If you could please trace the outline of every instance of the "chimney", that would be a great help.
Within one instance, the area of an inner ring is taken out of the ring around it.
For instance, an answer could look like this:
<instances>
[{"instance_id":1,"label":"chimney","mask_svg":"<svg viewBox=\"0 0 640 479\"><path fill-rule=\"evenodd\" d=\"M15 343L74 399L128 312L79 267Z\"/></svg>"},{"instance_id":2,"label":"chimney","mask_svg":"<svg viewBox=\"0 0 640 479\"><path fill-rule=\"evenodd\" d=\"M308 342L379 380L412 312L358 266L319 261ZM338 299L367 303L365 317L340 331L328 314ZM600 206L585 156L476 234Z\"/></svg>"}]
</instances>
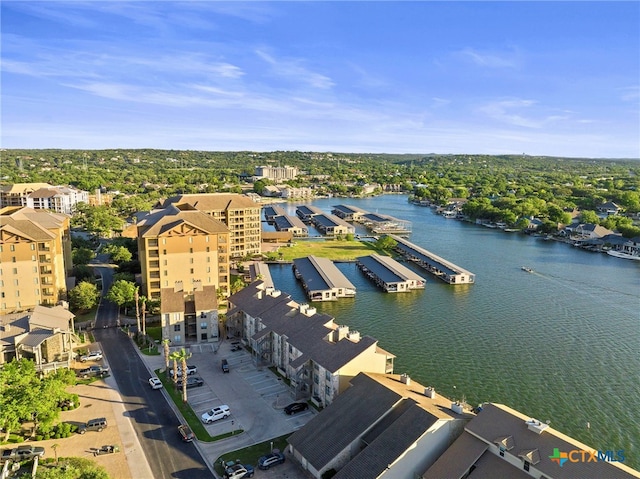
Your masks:
<instances>
[{"instance_id":1,"label":"chimney","mask_svg":"<svg viewBox=\"0 0 640 479\"><path fill-rule=\"evenodd\" d=\"M411 380L409 376L405 373L404 373L400 375L400 379L401 383L408 385L412 384L411 383Z\"/></svg>"},{"instance_id":2,"label":"chimney","mask_svg":"<svg viewBox=\"0 0 640 479\"><path fill-rule=\"evenodd\" d=\"M436 397L436 393L435 388L434 388L430 386L424 389L425 396L431 399L435 399Z\"/></svg>"}]
</instances>

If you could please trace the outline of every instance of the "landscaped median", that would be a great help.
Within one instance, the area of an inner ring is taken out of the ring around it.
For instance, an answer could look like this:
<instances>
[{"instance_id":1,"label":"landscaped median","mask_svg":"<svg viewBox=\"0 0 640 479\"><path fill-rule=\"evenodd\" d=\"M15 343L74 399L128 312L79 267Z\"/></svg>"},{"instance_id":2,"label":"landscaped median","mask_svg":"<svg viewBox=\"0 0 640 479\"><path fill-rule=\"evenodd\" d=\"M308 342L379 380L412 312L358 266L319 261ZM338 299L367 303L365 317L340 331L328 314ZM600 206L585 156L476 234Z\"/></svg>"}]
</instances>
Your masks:
<instances>
[{"instance_id":1,"label":"landscaped median","mask_svg":"<svg viewBox=\"0 0 640 479\"><path fill-rule=\"evenodd\" d=\"M210 436L197 414L194 412L189 403L182 402L182 388L176 388L172 378L167 376L164 369L157 369L155 372L156 376L162 381L164 388L167 392L189 426L199 441L208 442L212 442L242 433L244 429L239 429L223 434L214 437Z\"/></svg>"}]
</instances>

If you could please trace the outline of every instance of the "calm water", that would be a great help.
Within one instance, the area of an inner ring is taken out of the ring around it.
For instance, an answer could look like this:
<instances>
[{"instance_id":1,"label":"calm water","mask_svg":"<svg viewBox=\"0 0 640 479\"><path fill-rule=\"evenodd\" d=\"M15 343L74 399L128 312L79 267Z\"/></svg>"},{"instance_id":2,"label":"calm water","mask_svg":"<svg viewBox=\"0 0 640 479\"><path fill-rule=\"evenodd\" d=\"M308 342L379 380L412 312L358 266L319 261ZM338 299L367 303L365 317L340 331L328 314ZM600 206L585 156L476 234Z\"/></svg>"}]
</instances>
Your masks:
<instances>
[{"instance_id":1,"label":"calm water","mask_svg":"<svg viewBox=\"0 0 640 479\"><path fill-rule=\"evenodd\" d=\"M387 195L368 199L321 199L311 203L329 213L335 204L346 204L412 221L411 241L476 274L476 284L450 286L415 268L428 282L425 290L394 295L383 293L369 282L353 263L337 265L357 288L356 298L330 303L314 303L318 310L334 316L337 322L378 339L380 346L396 355L395 373L405 373L425 386L432 385L442 394L453 399L464 399L472 405L487 401L503 403L542 421L550 420L553 427L597 449L625 450L626 465L640 469L640 263L587 252L562 243L477 226L441 217L428 208L410 205L405 195ZM289 266L270 266L276 287L300 302L307 301ZM526 273L519 268L524 265L534 268L535 273ZM285 204L285 209L295 215L295 204Z\"/></svg>"}]
</instances>

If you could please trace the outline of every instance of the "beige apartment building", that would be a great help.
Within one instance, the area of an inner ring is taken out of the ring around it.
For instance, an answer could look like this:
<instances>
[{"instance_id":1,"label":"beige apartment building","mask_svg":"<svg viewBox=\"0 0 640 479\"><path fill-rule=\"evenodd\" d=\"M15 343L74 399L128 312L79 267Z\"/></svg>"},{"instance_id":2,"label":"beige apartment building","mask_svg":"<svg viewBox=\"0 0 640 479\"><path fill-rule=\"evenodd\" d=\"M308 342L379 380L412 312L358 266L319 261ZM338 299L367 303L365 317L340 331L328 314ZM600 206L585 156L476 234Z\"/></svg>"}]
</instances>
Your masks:
<instances>
[{"instance_id":1,"label":"beige apartment building","mask_svg":"<svg viewBox=\"0 0 640 479\"><path fill-rule=\"evenodd\" d=\"M245 256L259 254L261 250L261 206L246 195L218 193L210 194L185 194L169 198L160 207L165 208L172 204L177 205L188 204L220 221L226 225L230 231L229 254L231 258L240 258Z\"/></svg>"},{"instance_id":2,"label":"beige apartment building","mask_svg":"<svg viewBox=\"0 0 640 479\"><path fill-rule=\"evenodd\" d=\"M218 340L217 298L219 293L227 296L229 287L229 277L230 231L223 223L186 203L176 203L150 213L137 224L138 249L142 272L142 291L147 297L161 301L161 312L163 339L170 339L173 345L184 344L188 342L209 342Z\"/></svg>"},{"instance_id":3,"label":"beige apartment building","mask_svg":"<svg viewBox=\"0 0 640 479\"><path fill-rule=\"evenodd\" d=\"M52 187L47 183L15 183L17 184L4 185L0 185L0 207L15 206L27 206L27 197L36 190L50 188Z\"/></svg>"},{"instance_id":4,"label":"beige apartment building","mask_svg":"<svg viewBox=\"0 0 640 479\"><path fill-rule=\"evenodd\" d=\"M27 310L39 305L56 305L59 300L66 299L66 278L70 273L72 266L71 253L70 216L24 207L5 207L0 210L0 314Z\"/></svg>"}]
</instances>

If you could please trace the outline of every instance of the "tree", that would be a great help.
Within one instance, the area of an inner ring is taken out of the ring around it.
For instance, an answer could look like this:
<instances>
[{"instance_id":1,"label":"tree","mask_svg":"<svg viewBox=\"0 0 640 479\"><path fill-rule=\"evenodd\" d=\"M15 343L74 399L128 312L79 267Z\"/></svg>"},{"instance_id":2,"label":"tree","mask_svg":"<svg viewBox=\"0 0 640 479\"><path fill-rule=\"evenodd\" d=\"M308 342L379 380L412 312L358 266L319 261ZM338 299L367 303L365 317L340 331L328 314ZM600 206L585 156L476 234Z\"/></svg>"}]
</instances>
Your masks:
<instances>
[{"instance_id":1,"label":"tree","mask_svg":"<svg viewBox=\"0 0 640 479\"><path fill-rule=\"evenodd\" d=\"M397 241L396 241L388 235L385 235L381 237L376 241L376 246L380 249L384 251L389 251L394 249L397 245Z\"/></svg>"},{"instance_id":2,"label":"tree","mask_svg":"<svg viewBox=\"0 0 640 479\"><path fill-rule=\"evenodd\" d=\"M231 294L235 294L237 292L241 290L245 287L245 283L243 279L240 277L236 277L233 281L230 287Z\"/></svg>"},{"instance_id":3,"label":"tree","mask_svg":"<svg viewBox=\"0 0 640 479\"><path fill-rule=\"evenodd\" d=\"M164 353L165 366L165 370L167 377L169 374L170 354L170 340L166 338L162 340L162 341Z\"/></svg>"},{"instance_id":4,"label":"tree","mask_svg":"<svg viewBox=\"0 0 640 479\"><path fill-rule=\"evenodd\" d=\"M78 311L87 311L94 307L98 302L100 295L95 284L90 283L86 281L82 281L75 287L68 292L69 300L71 309L75 312Z\"/></svg>"},{"instance_id":5,"label":"tree","mask_svg":"<svg viewBox=\"0 0 640 479\"><path fill-rule=\"evenodd\" d=\"M132 253L124 246L116 245L112 244L104 247L104 252L110 255L111 260L115 263L119 264L124 262L128 262L132 260Z\"/></svg>"},{"instance_id":6,"label":"tree","mask_svg":"<svg viewBox=\"0 0 640 479\"><path fill-rule=\"evenodd\" d=\"M72 261L74 265L85 265L89 263L96 256L94 251L88 248L80 247L81 248L74 249L72 255Z\"/></svg>"},{"instance_id":7,"label":"tree","mask_svg":"<svg viewBox=\"0 0 640 479\"><path fill-rule=\"evenodd\" d=\"M580 222L586 224L599 224L600 219L597 215L595 211L589 210L583 210L580 214Z\"/></svg>"},{"instance_id":8,"label":"tree","mask_svg":"<svg viewBox=\"0 0 640 479\"><path fill-rule=\"evenodd\" d=\"M182 398L184 403L188 402L187 401L187 361L192 355L191 353L186 351L185 348L181 348L180 350L173 353L175 355L175 359L180 362L181 366L182 374ZM174 374L177 376L177 370Z\"/></svg>"},{"instance_id":9,"label":"tree","mask_svg":"<svg viewBox=\"0 0 640 479\"><path fill-rule=\"evenodd\" d=\"M58 463L57 449L59 448L59 444L55 443L51 446L54 452L56 466Z\"/></svg>"},{"instance_id":10,"label":"tree","mask_svg":"<svg viewBox=\"0 0 640 479\"><path fill-rule=\"evenodd\" d=\"M120 307L132 304L135 299L135 293L138 289L134 283L122 280L118 280L113 283L106 296L108 300L116 304Z\"/></svg>"},{"instance_id":11,"label":"tree","mask_svg":"<svg viewBox=\"0 0 640 479\"><path fill-rule=\"evenodd\" d=\"M172 368L173 375L173 380L174 384L177 384L177 364L179 360L180 356L180 352L178 351L174 351L170 354L169 358L173 361L173 370Z\"/></svg>"}]
</instances>

